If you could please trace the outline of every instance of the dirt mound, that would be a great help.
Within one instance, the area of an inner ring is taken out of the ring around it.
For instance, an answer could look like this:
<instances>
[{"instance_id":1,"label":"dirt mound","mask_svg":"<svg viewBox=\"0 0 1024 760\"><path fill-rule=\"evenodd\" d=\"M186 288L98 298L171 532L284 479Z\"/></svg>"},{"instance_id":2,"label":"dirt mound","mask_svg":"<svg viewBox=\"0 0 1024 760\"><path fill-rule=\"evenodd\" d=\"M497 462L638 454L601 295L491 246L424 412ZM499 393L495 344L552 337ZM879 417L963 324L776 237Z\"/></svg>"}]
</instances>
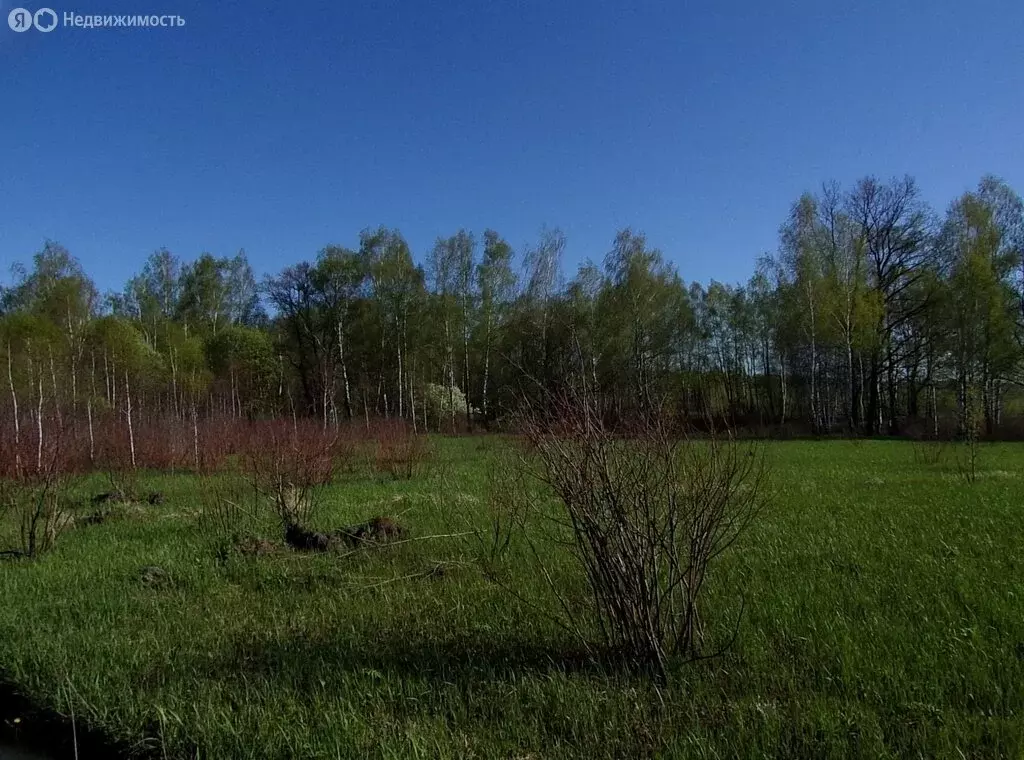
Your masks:
<instances>
[{"instance_id":1,"label":"dirt mound","mask_svg":"<svg viewBox=\"0 0 1024 760\"><path fill-rule=\"evenodd\" d=\"M285 533L285 542L294 549L301 551L328 551L331 547L333 542L331 537L327 534L307 530L299 525L292 523L287 526Z\"/></svg>"},{"instance_id":2,"label":"dirt mound","mask_svg":"<svg viewBox=\"0 0 1024 760\"><path fill-rule=\"evenodd\" d=\"M106 492L102 492L95 495L89 499L94 506L106 506L120 504L146 503L152 506L158 506L164 504L164 496L162 492L158 491L153 491L148 493L143 497L135 493L116 490Z\"/></svg>"},{"instance_id":3,"label":"dirt mound","mask_svg":"<svg viewBox=\"0 0 1024 760\"><path fill-rule=\"evenodd\" d=\"M299 551L317 551L322 552L346 546L353 548L366 544L380 544L393 542L405 538L408 532L391 517L379 516L360 524L342 527L327 533L308 530L300 525L292 523L287 526L285 533L285 541L288 546Z\"/></svg>"},{"instance_id":4,"label":"dirt mound","mask_svg":"<svg viewBox=\"0 0 1024 760\"><path fill-rule=\"evenodd\" d=\"M128 495L118 491L111 491L109 492L104 492L94 495L91 499L91 503L95 506L100 506L128 502L132 500Z\"/></svg>"},{"instance_id":5,"label":"dirt mound","mask_svg":"<svg viewBox=\"0 0 1024 760\"><path fill-rule=\"evenodd\" d=\"M172 582L172 578L169 572L158 566L143 566L139 572L139 580L145 585L154 588L160 588L169 586Z\"/></svg>"},{"instance_id":6,"label":"dirt mound","mask_svg":"<svg viewBox=\"0 0 1024 760\"><path fill-rule=\"evenodd\" d=\"M236 540L235 545L235 549L240 553L247 556L263 556L277 553L280 548L278 544L267 539L257 537L247 536Z\"/></svg>"},{"instance_id":7,"label":"dirt mound","mask_svg":"<svg viewBox=\"0 0 1024 760\"><path fill-rule=\"evenodd\" d=\"M348 526L333 531L331 535L336 539L346 542L351 546L357 546L365 542L384 543L403 539L407 534L407 530L392 518L384 516L378 516L358 525Z\"/></svg>"}]
</instances>

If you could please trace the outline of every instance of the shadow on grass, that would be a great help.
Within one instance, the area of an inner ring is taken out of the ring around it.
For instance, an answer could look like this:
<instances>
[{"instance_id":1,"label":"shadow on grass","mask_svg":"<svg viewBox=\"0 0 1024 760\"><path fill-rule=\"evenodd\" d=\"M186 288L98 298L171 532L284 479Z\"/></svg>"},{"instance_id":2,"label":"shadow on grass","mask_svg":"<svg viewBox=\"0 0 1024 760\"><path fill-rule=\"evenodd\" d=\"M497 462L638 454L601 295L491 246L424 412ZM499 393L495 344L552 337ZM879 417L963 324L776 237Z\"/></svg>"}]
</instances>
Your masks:
<instances>
[{"instance_id":1,"label":"shadow on grass","mask_svg":"<svg viewBox=\"0 0 1024 760\"><path fill-rule=\"evenodd\" d=\"M579 674L603 677L627 672L621 660L607 656L599 657L583 648L565 644L496 637L492 634L467 634L446 639L430 639L414 632L380 631L373 639L294 636L288 639L241 642L223 650L215 659L203 661L203 669L213 678L229 680L259 676L269 679L286 678L288 683L298 688L322 685L325 674L383 675L403 679L425 679L465 685L526 674Z\"/></svg>"},{"instance_id":2,"label":"shadow on grass","mask_svg":"<svg viewBox=\"0 0 1024 760\"><path fill-rule=\"evenodd\" d=\"M11 752L14 757L23 757L35 760L62 760L74 758L81 760L115 760L122 758L146 756L146 748L142 746L131 747L126 744L114 741L104 732L87 727L80 722L73 724L69 718L51 709L41 708L24 696L0 674L0 758L8 757L5 752Z\"/></svg>"},{"instance_id":3,"label":"shadow on grass","mask_svg":"<svg viewBox=\"0 0 1024 760\"><path fill-rule=\"evenodd\" d=\"M389 714L394 726L442 716L459 724L455 731L480 731L500 742L517 742L517 721L536 720L543 724L540 736L532 738L551 752L564 751L564 742L597 743L613 757L654 757L668 727L656 698L635 694L628 709L615 705L584 704L578 712L568 700L581 693L578 688L565 691L541 708L531 702L510 705L506 685L534 677L539 683L560 675L599 682L599 693L608 694L610 683L647 690L651 681L632 676L619 660L597 657L568 643L537 641L516 637L502 638L487 632L458 635L445 639L431 639L410 631L381 631L373 640L365 632L346 638L328 636L312 639L302 636L235 643L201 665L204 672L224 685L226 691L241 695L284 689L292 696L332 693L356 705L368 698L377 703L375 708ZM598 739L579 735L581 720L585 723L593 710L607 710L605 725L615 725ZM409 700L400 695L421 690L432 698Z\"/></svg>"}]
</instances>

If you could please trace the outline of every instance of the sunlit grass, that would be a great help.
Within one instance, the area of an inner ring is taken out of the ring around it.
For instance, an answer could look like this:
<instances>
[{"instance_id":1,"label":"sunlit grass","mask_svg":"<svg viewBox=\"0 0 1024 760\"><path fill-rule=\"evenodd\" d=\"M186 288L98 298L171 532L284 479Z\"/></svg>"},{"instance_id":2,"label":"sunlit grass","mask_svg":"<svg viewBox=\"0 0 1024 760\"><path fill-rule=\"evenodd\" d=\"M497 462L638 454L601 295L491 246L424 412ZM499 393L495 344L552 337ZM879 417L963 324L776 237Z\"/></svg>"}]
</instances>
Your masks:
<instances>
[{"instance_id":1,"label":"sunlit grass","mask_svg":"<svg viewBox=\"0 0 1024 760\"><path fill-rule=\"evenodd\" d=\"M144 488L164 490L166 502L139 515L66 533L55 552L36 562L0 564L0 668L7 680L38 701L134 743L145 739L156 756L217 758L508 757L1021 757L1024 744L1024 447L986 444L978 482L967 484L952 461L918 463L909 444L893 442L771 443L772 501L762 519L714 572L709 593L712 645L730 640L741 606L744 612L734 645L720 657L680 667L667 689L580 663L573 642L552 623L517 603L483 578L473 562L477 548L466 538L417 541L345 558L288 553L258 558L218 555L208 527L199 520L198 481L187 476L144 476ZM399 515L415 537L487 528L487 446L474 439L437 441L440 460L428 475L405 482L352 474L331 487L319 523L329 528L381 514ZM522 594L540 600L546 595L537 569L525 564L505 568ZM159 565L171 575L170 585L150 588L138 579L144 565ZM83 494L103 489L99 479L81 486Z\"/></svg>"}]
</instances>

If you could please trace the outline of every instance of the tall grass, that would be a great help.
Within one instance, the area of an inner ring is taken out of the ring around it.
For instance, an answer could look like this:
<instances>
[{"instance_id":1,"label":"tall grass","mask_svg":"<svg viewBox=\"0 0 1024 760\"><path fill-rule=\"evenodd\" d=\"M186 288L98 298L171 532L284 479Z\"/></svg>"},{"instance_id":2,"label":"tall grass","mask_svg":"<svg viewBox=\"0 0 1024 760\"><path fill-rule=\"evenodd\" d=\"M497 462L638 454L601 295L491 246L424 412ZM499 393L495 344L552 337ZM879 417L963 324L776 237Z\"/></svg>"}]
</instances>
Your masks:
<instances>
[{"instance_id":1,"label":"tall grass","mask_svg":"<svg viewBox=\"0 0 1024 760\"><path fill-rule=\"evenodd\" d=\"M165 504L128 519L71 531L40 561L0 564L0 669L8 683L42 703L157 757L243 758L852 757L1020 757L1024 751L1024 479L1020 446L983 444L976 482L967 484L952 461L921 461L908 443L772 443L766 451L775 475L776 503L721 563L706 592L722 614L709 622L711 637L727 637L742 604L746 610L735 645L719 658L679 667L665 688L592 665L560 629L484 580L475 566L471 541L412 541L341 558L285 552L266 557L216 556L204 531L196 477L142 474L143 487L165 492ZM378 478L370 471L348 473L328 487L315 527L326 529L381 514L398 515L414 536L490 527L486 504L488 449L473 438L434 441L438 467L414 478ZM511 566L519 589L540 604L549 598L542 577ZM173 581L160 588L139 582L139 568L160 565ZM78 483L81 497L103 487L98 478ZM548 565L568 577L571 568L553 554Z\"/></svg>"}]
</instances>

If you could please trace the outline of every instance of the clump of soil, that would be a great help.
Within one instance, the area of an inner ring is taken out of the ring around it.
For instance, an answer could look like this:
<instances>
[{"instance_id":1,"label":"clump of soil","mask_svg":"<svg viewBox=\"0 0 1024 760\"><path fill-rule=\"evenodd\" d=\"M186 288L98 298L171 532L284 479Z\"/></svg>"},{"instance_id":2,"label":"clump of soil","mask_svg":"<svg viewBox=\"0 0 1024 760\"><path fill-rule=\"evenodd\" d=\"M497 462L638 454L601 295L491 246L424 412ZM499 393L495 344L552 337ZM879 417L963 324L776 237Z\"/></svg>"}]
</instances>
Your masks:
<instances>
[{"instance_id":1,"label":"clump of soil","mask_svg":"<svg viewBox=\"0 0 1024 760\"><path fill-rule=\"evenodd\" d=\"M102 506L120 504L140 503L144 502L155 507L164 503L164 496L162 492L157 491L149 492L145 497L141 497L136 494L129 492L117 490L105 492L94 495L91 499L91 503L95 506Z\"/></svg>"},{"instance_id":2,"label":"clump of soil","mask_svg":"<svg viewBox=\"0 0 1024 760\"><path fill-rule=\"evenodd\" d=\"M400 540L406 536L407 530L390 517L378 516L360 524L343 527L327 533L308 530L295 523L288 524L285 533L285 541L288 546L300 551L316 551L323 552L346 545L353 548L366 544L381 544Z\"/></svg>"},{"instance_id":3,"label":"clump of soil","mask_svg":"<svg viewBox=\"0 0 1024 760\"><path fill-rule=\"evenodd\" d=\"M102 524L108 520L111 516L111 510L107 509L99 509L79 519L78 524L83 526L98 525Z\"/></svg>"},{"instance_id":4,"label":"clump of soil","mask_svg":"<svg viewBox=\"0 0 1024 760\"><path fill-rule=\"evenodd\" d=\"M110 492L104 492L94 495L91 499L91 503L95 506L100 506L127 502L132 500L125 494L118 491L112 491Z\"/></svg>"},{"instance_id":5,"label":"clump of soil","mask_svg":"<svg viewBox=\"0 0 1024 760\"><path fill-rule=\"evenodd\" d=\"M239 553L249 556L262 556L274 554L278 551L279 545L269 540L257 537L245 536L236 540L235 544L235 548Z\"/></svg>"},{"instance_id":6,"label":"clump of soil","mask_svg":"<svg viewBox=\"0 0 1024 760\"><path fill-rule=\"evenodd\" d=\"M365 542L384 543L403 539L407 533L406 529L400 525L392 518L384 516L378 516L360 524L341 528L333 532L332 536L339 540L347 542L351 546L355 547Z\"/></svg>"},{"instance_id":7,"label":"clump of soil","mask_svg":"<svg viewBox=\"0 0 1024 760\"><path fill-rule=\"evenodd\" d=\"M160 566L143 566L139 572L139 579L144 585L155 588L160 588L169 586L172 582L172 576Z\"/></svg>"},{"instance_id":8,"label":"clump of soil","mask_svg":"<svg viewBox=\"0 0 1024 760\"><path fill-rule=\"evenodd\" d=\"M448 572L444 564L438 563L428 572L426 577L433 579L442 579L448 576Z\"/></svg>"},{"instance_id":9,"label":"clump of soil","mask_svg":"<svg viewBox=\"0 0 1024 760\"><path fill-rule=\"evenodd\" d=\"M140 504L134 501L108 501L100 502L97 508L77 518L74 523L74 527L82 527L100 525L115 520L139 516L145 514L145 508Z\"/></svg>"},{"instance_id":10,"label":"clump of soil","mask_svg":"<svg viewBox=\"0 0 1024 760\"><path fill-rule=\"evenodd\" d=\"M310 531L295 523L291 523L286 527L285 536L286 543L294 549L301 551L328 551L333 543L330 535L323 533Z\"/></svg>"}]
</instances>

